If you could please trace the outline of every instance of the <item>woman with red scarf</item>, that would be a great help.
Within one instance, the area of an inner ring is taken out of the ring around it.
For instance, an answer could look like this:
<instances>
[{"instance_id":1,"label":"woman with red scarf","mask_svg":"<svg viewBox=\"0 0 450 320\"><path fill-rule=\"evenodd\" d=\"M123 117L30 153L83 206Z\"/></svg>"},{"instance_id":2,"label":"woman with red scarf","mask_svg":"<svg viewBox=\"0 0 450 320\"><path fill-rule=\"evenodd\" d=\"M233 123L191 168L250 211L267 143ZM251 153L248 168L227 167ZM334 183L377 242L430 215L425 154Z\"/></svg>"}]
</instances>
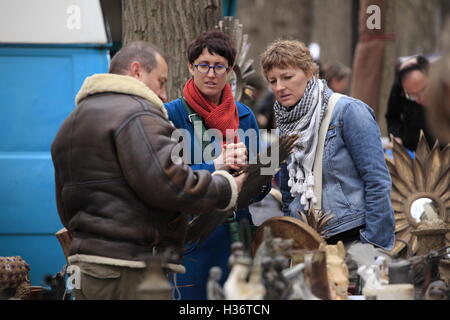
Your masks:
<instances>
[{"instance_id":1,"label":"woman with red scarf","mask_svg":"<svg viewBox=\"0 0 450 320\"><path fill-rule=\"evenodd\" d=\"M185 84L182 97L165 104L170 119L177 128L183 129L187 136L183 135L184 146L189 150L183 150L183 157L194 170L208 170L212 172L219 170L226 170L230 172L241 170L252 156L257 155L259 144L259 129L254 115L250 108L234 99L228 77L233 68L236 52L231 43L229 37L222 32L216 30L203 33L190 43L187 50L189 71L192 76ZM228 260L230 253L231 238L228 221L222 225L218 226L215 230L204 242L186 247L183 260L186 270L185 274L177 275L177 285L180 289L182 299L206 299L206 287L210 269L215 266L219 266L223 272L220 282L222 286L228 275ZM237 211L235 220L239 220L245 218L251 222L251 212L247 209ZM260 201L270 190L270 185L266 185L254 201ZM211 144L215 148L208 148Z\"/></svg>"}]
</instances>

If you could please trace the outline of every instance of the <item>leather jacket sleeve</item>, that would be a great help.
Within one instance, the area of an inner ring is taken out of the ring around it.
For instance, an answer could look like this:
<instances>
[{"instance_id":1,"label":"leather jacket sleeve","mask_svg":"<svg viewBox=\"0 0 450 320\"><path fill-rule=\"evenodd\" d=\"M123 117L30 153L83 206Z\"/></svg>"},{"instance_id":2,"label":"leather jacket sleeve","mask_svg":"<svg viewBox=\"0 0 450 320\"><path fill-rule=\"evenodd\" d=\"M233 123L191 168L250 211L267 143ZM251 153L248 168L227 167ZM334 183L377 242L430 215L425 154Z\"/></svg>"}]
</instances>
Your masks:
<instances>
[{"instance_id":1,"label":"leather jacket sleeve","mask_svg":"<svg viewBox=\"0 0 450 320\"><path fill-rule=\"evenodd\" d=\"M218 209L224 209L234 205L238 193L234 179L225 173L220 173L213 176L207 170L194 171L182 162L181 158L173 152L177 142L171 139L172 132L176 129L161 115L151 112L142 112L132 116L116 130L114 137L119 162L124 175L130 186L142 200L150 206L188 213L203 213Z\"/></svg>"},{"instance_id":2,"label":"leather jacket sleeve","mask_svg":"<svg viewBox=\"0 0 450 320\"><path fill-rule=\"evenodd\" d=\"M59 176L56 170L55 173L55 190L57 210L62 224L66 229L68 227L68 223L66 214L64 210L64 207L62 203L62 188L59 177Z\"/></svg>"}]
</instances>

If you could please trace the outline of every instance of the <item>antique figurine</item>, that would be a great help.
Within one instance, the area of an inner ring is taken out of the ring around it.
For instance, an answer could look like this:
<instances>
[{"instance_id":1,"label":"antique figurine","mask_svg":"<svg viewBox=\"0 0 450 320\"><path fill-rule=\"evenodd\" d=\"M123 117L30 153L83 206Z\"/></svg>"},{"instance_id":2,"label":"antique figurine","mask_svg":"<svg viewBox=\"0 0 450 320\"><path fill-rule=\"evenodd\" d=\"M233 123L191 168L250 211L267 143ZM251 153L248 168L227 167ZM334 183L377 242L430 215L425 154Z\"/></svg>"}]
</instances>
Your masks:
<instances>
[{"instance_id":1,"label":"antique figurine","mask_svg":"<svg viewBox=\"0 0 450 320\"><path fill-rule=\"evenodd\" d=\"M345 260L346 254L345 249L343 244L340 240L336 245L321 245L318 250L325 250L326 254L327 268L328 280L331 292L331 296L333 300L345 300L348 298L349 272Z\"/></svg>"},{"instance_id":2,"label":"antique figurine","mask_svg":"<svg viewBox=\"0 0 450 320\"><path fill-rule=\"evenodd\" d=\"M225 296L222 288L219 283L219 281L222 276L222 271L220 267L212 267L210 270L209 277L207 285L207 299L210 300L224 300Z\"/></svg>"}]
</instances>

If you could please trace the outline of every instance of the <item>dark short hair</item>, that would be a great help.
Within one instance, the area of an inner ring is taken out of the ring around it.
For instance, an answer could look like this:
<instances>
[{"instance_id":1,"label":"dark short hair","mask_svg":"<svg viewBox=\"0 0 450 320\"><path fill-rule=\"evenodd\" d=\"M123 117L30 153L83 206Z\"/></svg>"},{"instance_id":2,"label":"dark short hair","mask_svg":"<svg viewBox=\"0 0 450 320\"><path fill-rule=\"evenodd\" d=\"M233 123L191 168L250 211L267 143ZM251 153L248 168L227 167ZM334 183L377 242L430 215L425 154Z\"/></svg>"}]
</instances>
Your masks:
<instances>
[{"instance_id":1,"label":"dark short hair","mask_svg":"<svg viewBox=\"0 0 450 320\"><path fill-rule=\"evenodd\" d=\"M208 31L201 34L188 45L187 50L187 55L189 63L193 63L202 53L206 47L210 53L219 55L225 58L228 62L230 67L234 65L235 60L236 56L236 50L233 46L229 37L229 36L222 32L217 30L211 30L213 31Z\"/></svg>"},{"instance_id":2,"label":"dark short hair","mask_svg":"<svg viewBox=\"0 0 450 320\"><path fill-rule=\"evenodd\" d=\"M118 74L125 74L133 61L138 61L141 65L147 72L151 72L153 69L157 67L157 63L156 58L157 54L165 58L159 49L152 45L147 42L141 41L137 41L129 44L125 46L116 53L112 59L110 65L109 69L109 73Z\"/></svg>"},{"instance_id":3,"label":"dark short hair","mask_svg":"<svg viewBox=\"0 0 450 320\"><path fill-rule=\"evenodd\" d=\"M404 80L407 75L416 70L419 71L423 72L424 74L428 74L429 66L430 64L428 59L423 56L420 55L416 57L417 62L407 66L402 69L398 70L398 79L400 83Z\"/></svg>"}]
</instances>

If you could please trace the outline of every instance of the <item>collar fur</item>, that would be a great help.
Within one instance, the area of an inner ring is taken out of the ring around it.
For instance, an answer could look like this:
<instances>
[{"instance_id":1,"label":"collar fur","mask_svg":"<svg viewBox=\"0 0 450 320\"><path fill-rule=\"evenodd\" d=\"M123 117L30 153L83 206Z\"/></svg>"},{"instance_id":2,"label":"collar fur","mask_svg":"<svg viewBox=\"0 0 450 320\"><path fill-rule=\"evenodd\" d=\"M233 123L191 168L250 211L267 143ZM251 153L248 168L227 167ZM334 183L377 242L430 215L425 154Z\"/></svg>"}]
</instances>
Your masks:
<instances>
[{"instance_id":1,"label":"collar fur","mask_svg":"<svg viewBox=\"0 0 450 320\"><path fill-rule=\"evenodd\" d=\"M168 119L168 114L162 102L153 91L148 88L144 83L132 77L123 75L111 74L96 74L86 78L81 88L76 97L75 102L78 106L79 102L88 96L99 93L110 92L135 95L145 99L160 109L166 118Z\"/></svg>"}]
</instances>

